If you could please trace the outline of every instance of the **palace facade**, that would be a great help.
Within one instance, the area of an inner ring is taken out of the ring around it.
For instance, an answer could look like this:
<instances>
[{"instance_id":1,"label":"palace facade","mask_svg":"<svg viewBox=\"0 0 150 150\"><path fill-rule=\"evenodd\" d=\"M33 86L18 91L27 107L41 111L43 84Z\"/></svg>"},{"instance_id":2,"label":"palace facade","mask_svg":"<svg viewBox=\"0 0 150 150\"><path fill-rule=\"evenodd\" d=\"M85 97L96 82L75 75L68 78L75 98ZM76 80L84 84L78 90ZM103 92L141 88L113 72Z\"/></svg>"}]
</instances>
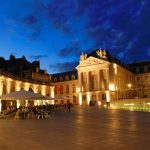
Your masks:
<instances>
[{"instance_id":1,"label":"palace facade","mask_svg":"<svg viewBox=\"0 0 150 150\"><path fill-rule=\"evenodd\" d=\"M40 70L40 61L34 61L31 63L24 57L16 59L13 55L10 56L10 60L5 60L4 58L0 58L0 95L9 93L14 91L18 91L22 89L32 91L43 95L61 98L65 100L47 101L47 103L52 104L52 103L59 104L66 104L69 102L73 103L71 104L82 105L96 104L101 105L109 105L109 104L117 101L118 102L125 100L130 100L137 99L150 98L150 62L135 63L127 65L123 63L119 60L115 58L103 49L98 49L87 55L83 53L81 54L79 62L74 71L60 73L49 75L46 70ZM19 105L23 105L18 101L7 101L1 100L0 104L4 110L8 106ZM46 103L46 101L37 101L34 100L34 105L40 105ZM33 102L27 101L26 105ZM150 107L150 103L149 101L147 103Z\"/></svg>"},{"instance_id":2,"label":"palace facade","mask_svg":"<svg viewBox=\"0 0 150 150\"><path fill-rule=\"evenodd\" d=\"M71 103L75 104L86 105L92 104L107 105L111 102L118 100L131 99L139 98L150 97L150 64L149 62L126 65L117 59L112 56L104 50L99 49L87 55L82 53L78 66L76 67L76 71L67 72L63 73L55 74L52 75L52 79L54 83L55 89L55 97L62 96L66 96L70 98ZM67 101L62 102L66 103Z\"/></svg>"}]
</instances>

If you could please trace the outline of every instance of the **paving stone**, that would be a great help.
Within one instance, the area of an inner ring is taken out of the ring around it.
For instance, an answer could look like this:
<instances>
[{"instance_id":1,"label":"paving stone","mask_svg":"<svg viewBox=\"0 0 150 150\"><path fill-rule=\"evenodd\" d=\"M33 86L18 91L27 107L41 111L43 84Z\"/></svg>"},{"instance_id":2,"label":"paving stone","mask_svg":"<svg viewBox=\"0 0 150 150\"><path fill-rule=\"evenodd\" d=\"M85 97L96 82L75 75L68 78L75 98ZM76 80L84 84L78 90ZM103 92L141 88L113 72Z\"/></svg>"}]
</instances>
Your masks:
<instances>
[{"instance_id":1,"label":"paving stone","mask_svg":"<svg viewBox=\"0 0 150 150\"><path fill-rule=\"evenodd\" d=\"M46 120L47 119L27 120L18 120L12 119L0 120L0 150L106 150L104 149L118 150L122 149L123 150L148 150L150 146L150 127L149 129L150 121L150 113L138 112L106 109L92 108L86 108L74 107L69 114L69 112L62 110L58 110L53 113L53 118Z\"/></svg>"}]
</instances>

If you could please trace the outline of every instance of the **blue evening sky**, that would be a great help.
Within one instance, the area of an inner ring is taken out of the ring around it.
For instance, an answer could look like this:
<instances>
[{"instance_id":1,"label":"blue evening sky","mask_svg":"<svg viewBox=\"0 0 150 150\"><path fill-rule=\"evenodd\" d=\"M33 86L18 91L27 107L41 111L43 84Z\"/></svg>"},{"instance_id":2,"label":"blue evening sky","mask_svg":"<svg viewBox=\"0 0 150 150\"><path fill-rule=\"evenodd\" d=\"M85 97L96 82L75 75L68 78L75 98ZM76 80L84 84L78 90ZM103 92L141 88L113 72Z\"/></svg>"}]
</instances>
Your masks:
<instances>
[{"instance_id":1,"label":"blue evening sky","mask_svg":"<svg viewBox=\"0 0 150 150\"><path fill-rule=\"evenodd\" d=\"M0 56L4 56L7 60L10 54L13 54L17 57L22 57L24 54L29 61L40 60L42 69L47 69L49 73L53 73L71 70L76 66L79 60L79 56L82 51L88 53L98 48L103 48L107 50L115 56L125 62L130 63L140 61L145 61L149 60L150 56L150 0L0 0Z\"/></svg>"}]
</instances>

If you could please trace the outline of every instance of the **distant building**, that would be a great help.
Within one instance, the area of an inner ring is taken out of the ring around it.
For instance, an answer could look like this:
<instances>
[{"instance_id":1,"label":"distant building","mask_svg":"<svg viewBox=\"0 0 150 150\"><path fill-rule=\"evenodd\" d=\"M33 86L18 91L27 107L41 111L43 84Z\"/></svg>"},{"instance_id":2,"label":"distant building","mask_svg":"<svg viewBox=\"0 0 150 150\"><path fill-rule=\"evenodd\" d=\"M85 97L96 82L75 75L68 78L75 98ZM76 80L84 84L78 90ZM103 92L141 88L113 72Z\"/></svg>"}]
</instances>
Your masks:
<instances>
[{"instance_id":1,"label":"distant building","mask_svg":"<svg viewBox=\"0 0 150 150\"><path fill-rule=\"evenodd\" d=\"M0 57L0 95L5 94L12 92L21 90L32 91L36 93L39 93L43 95L54 97L54 87L52 82L51 84L51 76L45 71L47 70L41 70L40 67L40 63L39 61L35 61L31 63L28 61L27 61L25 57L19 58L16 59L12 54L10 57L10 60L5 60L4 58ZM0 100L0 110L2 109L6 109L8 105L9 106L15 106L17 105L17 101L10 101ZM54 101L40 101L37 100L37 101L32 102L34 101L27 102L33 105L41 105L45 103L49 103L50 104Z\"/></svg>"},{"instance_id":2,"label":"distant building","mask_svg":"<svg viewBox=\"0 0 150 150\"><path fill-rule=\"evenodd\" d=\"M41 70L40 67L40 61L33 61L32 63L28 61L25 57L24 55L22 58L15 58L15 56L11 55L10 54L10 59L8 60L6 60L2 57L0 57L0 70L3 71L11 73L21 78L25 78L30 79L41 81L48 82L50 82L50 76L47 72L46 70Z\"/></svg>"},{"instance_id":3,"label":"distant building","mask_svg":"<svg viewBox=\"0 0 150 150\"><path fill-rule=\"evenodd\" d=\"M52 75L50 76L52 76L52 80L54 84L55 87L54 90L55 97L60 97L64 96L65 97L69 97L70 99L71 100L64 99L66 100L57 101L56 99L55 103L58 104L56 103L64 104L68 102L66 101L70 101L73 104L78 104L78 88L79 90L78 85L78 78L77 71L72 71L68 72L65 72Z\"/></svg>"}]
</instances>

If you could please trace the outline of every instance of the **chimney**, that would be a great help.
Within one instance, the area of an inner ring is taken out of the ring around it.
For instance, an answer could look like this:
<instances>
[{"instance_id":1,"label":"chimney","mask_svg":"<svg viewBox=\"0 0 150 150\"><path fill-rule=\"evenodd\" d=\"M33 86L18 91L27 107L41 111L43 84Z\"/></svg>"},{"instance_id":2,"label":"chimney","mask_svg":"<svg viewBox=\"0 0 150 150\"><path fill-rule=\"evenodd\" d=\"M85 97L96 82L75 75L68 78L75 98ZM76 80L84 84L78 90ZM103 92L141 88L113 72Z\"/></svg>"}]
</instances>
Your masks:
<instances>
[{"instance_id":1,"label":"chimney","mask_svg":"<svg viewBox=\"0 0 150 150\"><path fill-rule=\"evenodd\" d=\"M37 74L39 72L39 68L37 66L36 70Z\"/></svg>"},{"instance_id":2,"label":"chimney","mask_svg":"<svg viewBox=\"0 0 150 150\"><path fill-rule=\"evenodd\" d=\"M47 74L47 70L44 70L44 74Z\"/></svg>"}]
</instances>

